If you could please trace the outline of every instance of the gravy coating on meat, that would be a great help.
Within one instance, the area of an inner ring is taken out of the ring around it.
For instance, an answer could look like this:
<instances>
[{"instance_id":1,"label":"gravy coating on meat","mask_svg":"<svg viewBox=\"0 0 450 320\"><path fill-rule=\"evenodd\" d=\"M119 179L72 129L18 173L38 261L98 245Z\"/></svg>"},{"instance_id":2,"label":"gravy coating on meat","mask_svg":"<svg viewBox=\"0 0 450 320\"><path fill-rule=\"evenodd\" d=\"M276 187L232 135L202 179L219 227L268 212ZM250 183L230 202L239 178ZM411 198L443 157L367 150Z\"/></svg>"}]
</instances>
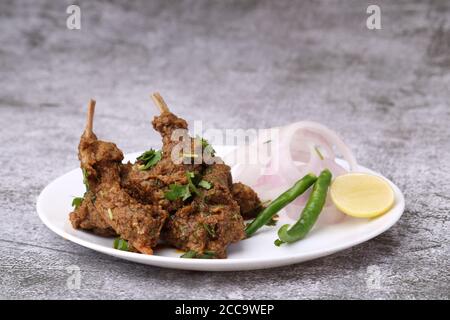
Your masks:
<instances>
[{"instance_id":1,"label":"gravy coating on meat","mask_svg":"<svg viewBox=\"0 0 450 320\"><path fill-rule=\"evenodd\" d=\"M204 162L196 163L193 158L190 164L179 163L177 157L184 157L173 150L178 146L179 141L172 139L173 132L179 128L179 132L187 142L189 156L203 154L201 143L188 136L186 121L169 112L164 112L159 116L155 117L152 123L155 130L161 134L163 142L163 152L162 159L147 171L140 170L140 164L128 165L122 173L122 184L134 196L139 198L143 201L156 202L170 213L161 235L162 240L173 246L182 250L192 250L200 254L206 251L214 253L215 258L226 258L226 249L230 243L236 242L244 238L244 225L239 206L233 197L231 190L232 182L230 168L224 164L219 163L208 165ZM186 201L181 199L171 200L166 199L165 194L171 185L186 186L189 182L187 176L188 172L207 181L212 187L208 190L198 187L199 194ZM215 162L222 162L218 157ZM183 135L181 130L186 131Z\"/></svg>"},{"instance_id":2,"label":"gravy coating on meat","mask_svg":"<svg viewBox=\"0 0 450 320\"><path fill-rule=\"evenodd\" d=\"M240 212L244 219L251 219L256 217L258 213L262 210L262 205L260 200L258 196L254 190L248 186L242 183L238 182L239 183L233 183L232 188L232 196L237 202L240 208Z\"/></svg>"},{"instance_id":3,"label":"gravy coating on meat","mask_svg":"<svg viewBox=\"0 0 450 320\"><path fill-rule=\"evenodd\" d=\"M188 135L186 121L171 113L160 96L156 95L154 99L160 108L161 114L153 119L152 123L155 130L161 134L163 142L163 159L145 174L140 171L136 164L123 175L125 184L132 194L151 201L157 200L170 214L161 234L162 240L177 248L202 254L206 252L213 253L214 258L225 258L228 245L241 240L245 237L243 215L250 216L260 208L261 204L256 194L248 187L242 184L235 188L234 193L230 168L211 152L203 152L209 147L207 142L200 138L193 138ZM167 200L164 196L171 184L184 185L191 182L186 178L187 173L205 180L210 186L206 189L198 187L195 196L186 200ZM179 137L183 137L184 151L193 156L191 164L183 164L173 160L180 158L179 149L180 141L174 137L174 133ZM170 180L165 182L161 176L172 175ZM200 155L200 161L195 161ZM158 189L155 194L152 189ZM158 199L154 198L157 193Z\"/></svg>"},{"instance_id":4,"label":"gravy coating on meat","mask_svg":"<svg viewBox=\"0 0 450 320\"><path fill-rule=\"evenodd\" d=\"M162 108L161 114L153 119L152 124L155 130L161 134L163 145L163 154L161 160L148 170L141 170L139 161L133 165L129 164L122 173L122 184L134 196L145 202L159 203L170 215L163 229L161 236L162 240L171 245L182 250L194 251L200 254L207 252L212 252L215 258L225 258L228 245L243 239L245 235L242 214L247 217L257 210L261 204L255 193L248 187L242 184L233 193L233 187L230 169L227 165L223 164L221 159L208 152L204 152L207 147L203 139L190 137L187 132L188 126L186 121L176 116L167 109ZM198 187L198 193L186 200L178 199L168 200L165 195L171 185L185 186L189 183L187 173L207 181L210 185L209 189ZM185 159L178 148L180 144L180 136L185 144L182 151L192 157L190 163L180 163L180 158ZM195 161L200 153L200 161Z\"/></svg>"},{"instance_id":5,"label":"gravy coating on meat","mask_svg":"<svg viewBox=\"0 0 450 320\"><path fill-rule=\"evenodd\" d=\"M87 189L80 206L70 213L69 217L72 224L75 229L80 229L89 230L99 235L106 236L116 236L117 234L108 222L97 210L95 206L96 196L100 183L97 172L97 164L109 158L113 162L115 158L120 159L124 156L120 153L114 152L116 148L110 148L110 144L99 142L93 132L88 134L86 130L82 136L78 148L78 154L83 172L84 183Z\"/></svg>"},{"instance_id":6,"label":"gravy coating on meat","mask_svg":"<svg viewBox=\"0 0 450 320\"><path fill-rule=\"evenodd\" d=\"M170 216L163 230L162 235L163 239L170 244L180 249L188 251L192 250L200 254L207 252L213 253L214 257L219 258L225 258L228 245L243 239L245 236L243 219L240 213L240 209L238 204L233 198L230 189L231 180L230 169L226 164L214 164L207 167L202 178L213 186L208 190L203 190L191 203L187 204Z\"/></svg>"},{"instance_id":7,"label":"gravy coating on meat","mask_svg":"<svg viewBox=\"0 0 450 320\"><path fill-rule=\"evenodd\" d=\"M122 184L129 192L132 196L137 198L146 203L158 203L169 212L173 212L183 206L183 202L178 200L174 201L167 200L164 195L169 185L173 184L186 185L188 181L186 176L186 172L192 172L198 175L202 170L203 164L192 164L174 163L172 160L172 149L178 145L179 141L172 141L171 137L175 130L180 130L180 132L187 132L187 124L185 120L177 117L171 113L166 112L155 118L152 123L155 130L161 134L163 142L162 157L154 166L147 170L141 170L141 164L138 160L135 164L129 164L124 167L122 171ZM189 139L188 142L194 144L190 137L185 136L185 139ZM182 155L177 156L182 157Z\"/></svg>"},{"instance_id":8,"label":"gravy coating on meat","mask_svg":"<svg viewBox=\"0 0 450 320\"><path fill-rule=\"evenodd\" d=\"M152 248L156 246L159 239L159 235L168 213L157 205L143 204L129 195L127 191L122 188L120 178L123 155L115 144L98 140L89 126L81 138L79 149L79 158L87 180L88 191L81 205L70 214L70 219L74 228L92 230L98 233L107 235L116 234L129 242L132 247L142 253L153 254ZM93 105L89 114L93 115ZM98 232L98 230L105 230L105 232Z\"/></svg>"}]
</instances>

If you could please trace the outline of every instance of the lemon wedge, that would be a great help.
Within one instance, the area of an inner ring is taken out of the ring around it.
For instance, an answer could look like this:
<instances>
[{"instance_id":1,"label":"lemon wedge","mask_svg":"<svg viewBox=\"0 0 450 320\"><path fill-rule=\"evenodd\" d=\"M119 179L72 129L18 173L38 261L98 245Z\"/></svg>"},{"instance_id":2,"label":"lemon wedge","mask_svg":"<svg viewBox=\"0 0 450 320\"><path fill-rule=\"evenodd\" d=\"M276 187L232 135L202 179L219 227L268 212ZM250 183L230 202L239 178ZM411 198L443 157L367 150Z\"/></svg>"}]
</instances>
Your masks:
<instances>
[{"instance_id":1,"label":"lemon wedge","mask_svg":"<svg viewBox=\"0 0 450 320\"><path fill-rule=\"evenodd\" d=\"M333 202L339 210L348 215L361 218L372 218L386 213L394 205L394 192L390 185L383 179L377 176L363 173L350 173L336 177L330 188L330 194Z\"/></svg>"}]
</instances>

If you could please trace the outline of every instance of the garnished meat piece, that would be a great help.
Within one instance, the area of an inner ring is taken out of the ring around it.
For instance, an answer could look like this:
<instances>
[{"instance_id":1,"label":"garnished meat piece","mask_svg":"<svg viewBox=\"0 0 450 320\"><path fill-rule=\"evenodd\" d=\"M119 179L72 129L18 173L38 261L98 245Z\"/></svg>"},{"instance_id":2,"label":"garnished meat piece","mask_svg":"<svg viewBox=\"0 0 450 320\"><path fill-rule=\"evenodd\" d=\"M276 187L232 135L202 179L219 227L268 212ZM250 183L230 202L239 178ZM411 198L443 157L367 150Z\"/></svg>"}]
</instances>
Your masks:
<instances>
[{"instance_id":1,"label":"garnished meat piece","mask_svg":"<svg viewBox=\"0 0 450 320\"><path fill-rule=\"evenodd\" d=\"M216 258L225 258L228 245L238 241L245 237L243 220L240 214L240 209L237 203L233 198L229 188L230 182L230 168L223 164L213 164L206 169L202 179L212 185L209 190L201 190L199 195L189 204L180 209L173 215L168 220L162 234L162 239L174 246L180 249L188 251L194 251L200 255L206 252L210 253Z\"/></svg>"},{"instance_id":2,"label":"garnished meat piece","mask_svg":"<svg viewBox=\"0 0 450 320\"><path fill-rule=\"evenodd\" d=\"M161 159L151 167L146 170L142 170L142 164L138 161L123 168L122 175L122 186L134 197L145 203L153 203L158 204L170 212L174 212L183 206L183 201L169 201L163 196L171 184L183 185L188 183L186 176L186 172L193 172L199 175L203 169L203 163L184 164L183 160L185 156L190 157L197 153L195 149L201 148L201 144L197 146L192 138L188 134L186 121L178 117L166 110L159 116L155 117L152 123L155 130L161 134L163 143ZM183 136L187 145L190 145L190 150L181 150L177 153L174 149L179 143L179 141L172 141L172 135L178 129L178 135ZM197 150L198 154L202 150Z\"/></svg>"},{"instance_id":3,"label":"garnished meat piece","mask_svg":"<svg viewBox=\"0 0 450 320\"><path fill-rule=\"evenodd\" d=\"M85 192L84 198L80 206L70 213L70 220L72 224L75 229L80 229L92 231L92 232L101 236L116 236L117 234L107 221L105 221L101 215L97 212L92 200L96 200L94 195L91 191Z\"/></svg>"},{"instance_id":4,"label":"garnished meat piece","mask_svg":"<svg viewBox=\"0 0 450 320\"><path fill-rule=\"evenodd\" d=\"M89 230L99 235L106 236L114 236L118 235L110 225L97 210L95 206L96 196L101 179L100 171L97 170L97 166L101 163L107 161L120 161L124 158L122 152L112 143L98 141L94 133L86 129L81 137L78 149L78 155L83 173L84 183L86 187L86 192L79 207L75 208L70 214L69 218L74 228L78 229Z\"/></svg>"},{"instance_id":5,"label":"garnished meat piece","mask_svg":"<svg viewBox=\"0 0 450 320\"><path fill-rule=\"evenodd\" d=\"M132 247L145 254L153 254L152 248L157 244L162 227L167 217L167 212L163 210L157 205L142 204L128 194L121 186L120 176L123 157L122 153L115 144L98 140L92 131L92 118L95 104L91 103L89 111L87 128L81 139L79 149L79 156L86 180L88 200L84 199L81 205L69 215L74 228L82 228L86 225L80 220L84 215L89 222L97 221L98 225L88 225L91 231L108 224L107 229L110 228L123 239L128 241Z\"/></svg>"}]
</instances>

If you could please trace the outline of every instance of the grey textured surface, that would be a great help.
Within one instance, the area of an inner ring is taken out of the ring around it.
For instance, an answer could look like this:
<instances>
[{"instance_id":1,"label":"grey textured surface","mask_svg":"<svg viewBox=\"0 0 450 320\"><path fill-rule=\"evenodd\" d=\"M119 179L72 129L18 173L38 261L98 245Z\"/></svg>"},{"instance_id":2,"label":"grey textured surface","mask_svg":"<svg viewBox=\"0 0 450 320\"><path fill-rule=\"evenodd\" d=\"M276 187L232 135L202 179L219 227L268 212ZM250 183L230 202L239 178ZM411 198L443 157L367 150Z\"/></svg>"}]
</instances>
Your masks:
<instances>
[{"instance_id":1,"label":"grey textured surface","mask_svg":"<svg viewBox=\"0 0 450 320\"><path fill-rule=\"evenodd\" d=\"M189 298L367 298L417 299L432 298L449 299L450 149L450 3L445 1L376 1L382 9L382 30L372 31L365 28L366 8L371 1L296 1L202 1L78 2L82 10L82 30L73 32L65 27L67 1L1 1L0 6L0 222L0 298L75 298L147 298L166 299ZM174 111L191 121L200 119L215 128L249 128L274 126L302 119L319 120L339 132L354 150L359 162L384 174L400 186L406 196L407 206L403 217L393 228L371 241L331 256L302 264L269 270L227 273L185 272L151 267L127 262L94 252L58 237L41 223L35 211L35 198L47 183L78 165L76 147L83 125L86 102L91 96L97 99L96 129L99 136L115 142L126 152L140 150L159 143L159 137L151 130L149 122L155 111L147 96L154 90L161 91ZM81 267L82 280L80 290L69 290L66 284L70 264ZM367 285L375 275L380 275L380 286L376 288Z\"/></svg>"}]
</instances>

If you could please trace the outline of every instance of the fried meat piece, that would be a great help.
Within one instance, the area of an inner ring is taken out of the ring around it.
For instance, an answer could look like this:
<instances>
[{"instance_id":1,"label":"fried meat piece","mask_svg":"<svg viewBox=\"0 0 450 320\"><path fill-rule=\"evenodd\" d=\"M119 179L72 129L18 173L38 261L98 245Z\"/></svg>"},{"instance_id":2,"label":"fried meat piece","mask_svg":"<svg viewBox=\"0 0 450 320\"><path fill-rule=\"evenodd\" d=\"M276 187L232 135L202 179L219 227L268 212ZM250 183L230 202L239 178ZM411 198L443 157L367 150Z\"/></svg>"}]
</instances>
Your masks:
<instances>
[{"instance_id":1,"label":"fried meat piece","mask_svg":"<svg viewBox=\"0 0 450 320\"><path fill-rule=\"evenodd\" d=\"M155 130L161 134L163 142L162 154L162 158L156 165L149 169L144 171L140 170L141 165L139 161L134 164L128 164L122 168L122 172L121 176L122 186L134 197L145 203L161 204L162 208L170 212L174 212L183 206L182 200L172 201L165 199L164 194L170 184L175 184L184 185L188 183L186 175L188 171L197 174L202 173L203 165L194 163L190 164L176 163L172 160L172 149L180 142L172 140L172 135L178 128L182 134L186 134L184 137L192 147L194 143L187 133L187 125L186 121L169 112L164 112L159 116L155 117L152 123Z\"/></svg>"},{"instance_id":2,"label":"fried meat piece","mask_svg":"<svg viewBox=\"0 0 450 320\"><path fill-rule=\"evenodd\" d=\"M208 190L202 190L202 194L196 197L191 203L184 206L168 219L161 236L168 243L182 250L192 250L200 254L207 252L212 252L215 258L226 258L226 250L229 244L239 241L245 237L244 225L239 206L233 198L230 190L231 180L230 168L226 165L222 164L214 164L206 168L203 179L211 183L212 187Z\"/></svg>"},{"instance_id":3,"label":"fried meat piece","mask_svg":"<svg viewBox=\"0 0 450 320\"><path fill-rule=\"evenodd\" d=\"M237 185L234 190L229 166L222 163L220 158L206 154L207 157L214 157L213 162L211 158L200 157L201 161L186 164L176 160L183 158L187 148L189 155L204 155L204 140L190 137L187 131L188 127L187 122L170 112L166 106L160 106L161 114L153 119L152 123L155 130L161 134L163 143L161 160L147 170L141 170L141 161L123 166L121 170L121 184L128 193L141 202L159 205L168 212L169 216L161 232L161 239L170 245L183 250L192 250L199 254L207 252L213 253L215 258L225 258L227 247L232 243L239 241L245 237L244 224L241 212L248 215L260 205L260 201L250 188L241 184ZM200 177L211 184L211 188L207 189L197 187L198 194L194 193L187 200L177 199L167 200L165 194L171 185L185 186L190 182L187 176L188 172L196 177ZM180 141L184 142L184 148L180 151Z\"/></svg>"},{"instance_id":4,"label":"fried meat piece","mask_svg":"<svg viewBox=\"0 0 450 320\"><path fill-rule=\"evenodd\" d=\"M122 238L128 241L132 247L143 253L153 254L152 248L157 244L162 227L167 217L167 212L157 205L143 204L129 195L121 186L120 176L123 157L122 153L115 144L98 140L91 130L87 129L81 138L79 149L79 156L85 175L88 191L81 205L75 211L70 214L70 219L74 228L82 228L90 230L105 229L112 230ZM93 115L93 110L89 113Z\"/></svg>"},{"instance_id":5,"label":"fried meat piece","mask_svg":"<svg viewBox=\"0 0 450 320\"><path fill-rule=\"evenodd\" d=\"M116 152L117 147L112 146L108 143L98 143L97 138L93 133L88 135L85 131L82 136L78 148L78 155L84 175L85 183L87 190L80 206L70 213L69 218L74 228L92 231L96 234L103 236L116 236L117 234L110 225L97 210L94 204L96 199L96 195L100 180L97 173L96 169L94 168L95 164L105 158L118 159L123 158L122 152Z\"/></svg>"},{"instance_id":6,"label":"fried meat piece","mask_svg":"<svg viewBox=\"0 0 450 320\"><path fill-rule=\"evenodd\" d=\"M255 218L257 214L262 210L262 204L258 196L254 190L248 186L242 183L234 183L232 186L232 193L233 197L237 202L240 208L240 212L244 219L250 219Z\"/></svg>"},{"instance_id":7,"label":"fried meat piece","mask_svg":"<svg viewBox=\"0 0 450 320\"><path fill-rule=\"evenodd\" d=\"M150 254L154 253L152 249L157 245L162 227L168 215L166 211L162 210L160 206L143 204L140 203L129 195L120 185L119 180L115 183L103 183L100 185L95 204L96 210L101 213L103 219L109 219L109 223L122 239L126 240L141 253ZM118 170L118 168L109 168L112 170Z\"/></svg>"},{"instance_id":8,"label":"fried meat piece","mask_svg":"<svg viewBox=\"0 0 450 320\"><path fill-rule=\"evenodd\" d=\"M113 228L103 218L97 211L93 203L94 195L92 192L87 192L84 196L83 201L80 206L70 213L70 220L74 228L77 229L89 230L98 235L107 237L110 236L115 236L117 235Z\"/></svg>"}]
</instances>

